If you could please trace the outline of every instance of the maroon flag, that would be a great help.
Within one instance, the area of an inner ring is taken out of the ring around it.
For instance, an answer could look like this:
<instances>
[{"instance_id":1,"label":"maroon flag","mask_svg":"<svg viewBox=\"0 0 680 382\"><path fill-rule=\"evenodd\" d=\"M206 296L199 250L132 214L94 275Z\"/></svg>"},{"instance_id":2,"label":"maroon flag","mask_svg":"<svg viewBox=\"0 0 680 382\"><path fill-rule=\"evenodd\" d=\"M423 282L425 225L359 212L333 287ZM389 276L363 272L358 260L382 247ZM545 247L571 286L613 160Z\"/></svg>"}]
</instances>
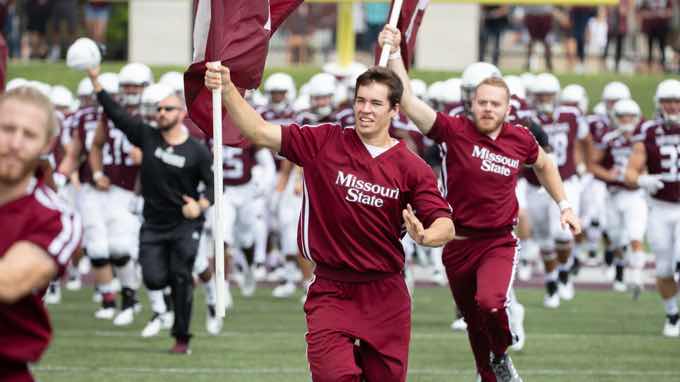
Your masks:
<instances>
[{"instance_id":1,"label":"maroon flag","mask_svg":"<svg viewBox=\"0 0 680 382\"><path fill-rule=\"evenodd\" d=\"M402 59L407 70L410 68L410 65L413 61L417 33L426 9L430 0L403 0L402 7L398 21L397 26L402 35L401 44L401 51ZM375 63L377 66L381 53L381 48L377 45ZM391 1L390 14L394 5L394 0Z\"/></svg>"},{"instance_id":2,"label":"maroon flag","mask_svg":"<svg viewBox=\"0 0 680 382\"><path fill-rule=\"evenodd\" d=\"M269 38L286 18L303 0L196 0L194 4L194 28L193 32L194 52L192 63L184 74L185 95L189 116L208 136L212 136L212 92L204 86L204 76L207 62L218 61L230 68L232 81L240 89L250 89L257 88L261 81L268 49ZM223 108L223 143L229 145L238 145L243 143L243 139Z\"/></svg>"}]
</instances>

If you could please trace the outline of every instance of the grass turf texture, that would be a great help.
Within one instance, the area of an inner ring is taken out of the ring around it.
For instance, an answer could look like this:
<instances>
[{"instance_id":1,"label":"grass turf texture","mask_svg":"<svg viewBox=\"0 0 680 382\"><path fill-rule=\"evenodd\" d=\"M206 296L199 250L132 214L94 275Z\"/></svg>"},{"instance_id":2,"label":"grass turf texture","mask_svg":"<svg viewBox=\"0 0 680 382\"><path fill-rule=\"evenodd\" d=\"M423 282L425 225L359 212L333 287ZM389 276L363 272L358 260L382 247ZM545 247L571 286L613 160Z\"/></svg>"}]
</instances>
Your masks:
<instances>
[{"instance_id":1,"label":"grass turf texture","mask_svg":"<svg viewBox=\"0 0 680 382\"><path fill-rule=\"evenodd\" d=\"M40 363L32 368L38 379L46 381L185 381L309 381L304 342L305 320L299 300L278 300L271 297L271 289L259 289L253 299L242 299L234 288L236 308L226 318L223 333L218 337L208 336L204 329L205 308L202 290L198 289L194 301L192 356L179 356L166 353L173 343L166 330L153 339L142 339L139 334L150 313L147 305L131 327L115 328L110 321L99 321L92 317L97 305L91 302L91 288L76 292L65 291L61 305L50 306L55 332L54 341ZM542 289L521 289L517 294L526 308L527 345L522 352L511 354L525 382L549 381L553 382L584 381L603 382L653 380L659 382L680 380L680 340L661 337L663 319L662 308L656 292L646 291L638 302L632 302L629 295L605 291L578 291L574 301L565 303L556 311L542 308ZM449 331L454 306L446 288L418 288L416 292L413 320L408 381L421 382L448 381L474 381L474 366L466 335Z\"/></svg>"},{"instance_id":2,"label":"grass turf texture","mask_svg":"<svg viewBox=\"0 0 680 382\"><path fill-rule=\"evenodd\" d=\"M599 101L603 87L606 83L616 80L626 83L630 88L634 98L640 105L645 116L650 117L654 110L653 97L657 84L666 77L658 75L644 75L624 76L611 73L593 75L585 75L563 74L558 76L563 87L572 83L578 83L585 87L588 93L591 108ZM26 64L10 63L8 69L8 79L19 77L46 82L50 84L63 84L75 92L78 82L86 75L82 72L75 71L68 68L62 63L51 64L39 62L32 62ZM290 68L274 68L265 70L265 79L268 74L277 71L283 71L292 75L298 87L308 80L312 75L318 72L320 68L308 67L294 67ZM432 71L421 71L415 70L410 74L414 78L420 78L429 83L461 75L456 72ZM157 80L163 72L171 70L184 71L183 67L157 66L152 68ZM102 72L110 71L118 72L124 63L120 62L114 63L103 63Z\"/></svg>"}]
</instances>

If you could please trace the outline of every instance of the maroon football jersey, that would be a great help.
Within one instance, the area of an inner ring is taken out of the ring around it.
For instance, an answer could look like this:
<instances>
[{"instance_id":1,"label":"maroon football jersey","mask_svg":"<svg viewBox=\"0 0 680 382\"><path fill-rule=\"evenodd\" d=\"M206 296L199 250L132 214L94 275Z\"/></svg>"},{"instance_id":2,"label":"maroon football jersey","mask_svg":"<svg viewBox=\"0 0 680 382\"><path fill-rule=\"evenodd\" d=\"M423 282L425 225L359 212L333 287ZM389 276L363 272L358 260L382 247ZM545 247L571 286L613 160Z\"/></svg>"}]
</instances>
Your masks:
<instances>
[{"instance_id":1,"label":"maroon football jersey","mask_svg":"<svg viewBox=\"0 0 680 382\"><path fill-rule=\"evenodd\" d=\"M646 121L642 126L640 135L635 137L635 141L643 141L646 151L647 167L649 174L659 174L665 186L651 197L671 202L680 202L680 125L675 124L671 126L666 125L662 119Z\"/></svg>"},{"instance_id":2,"label":"maroon football jersey","mask_svg":"<svg viewBox=\"0 0 680 382\"><path fill-rule=\"evenodd\" d=\"M595 146L605 153L600 164L605 168L609 170L615 169L621 175L620 180L612 182L607 180L607 186L614 187L631 189L635 189L638 187L628 187L623 181L623 176L625 173L629 159L631 154L635 136L640 136L639 127L629 138L617 130L613 130L603 136L602 141Z\"/></svg>"},{"instance_id":3,"label":"maroon football jersey","mask_svg":"<svg viewBox=\"0 0 680 382\"><path fill-rule=\"evenodd\" d=\"M331 118L345 128L355 126L356 121L353 107L350 105L339 109Z\"/></svg>"},{"instance_id":4,"label":"maroon football jersey","mask_svg":"<svg viewBox=\"0 0 680 382\"><path fill-rule=\"evenodd\" d=\"M336 123L336 121L333 114L320 118L318 115L308 110L304 110L297 114L294 119L294 123L298 125L312 125L323 124Z\"/></svg>"},{"instance_id":5,"label":"maroon football jersey","mask_svg":"<svg viewBox=\"0 0 680 382\"><path fill-rule=\"evenodd\" d=\"M511 230L516 223L518 208L515 189L519 174L524 165L530 165L536 161L539 151L538 145L532 133L525 126L504 123L501 132L495 140L479 132L471 120L462 116L447 116L442 113L437 113L437 117L428 137L439 143L444 157L442 172L447 200L453 208L453 215L457 232L465 236L472 235L478 230L489 231Z\"/></svg>"},{"instance_id":6,"label":"maroon football jersey","mask_svg":"<svg viewBox=\"0 0 680 382\"><path fill-rule=\"evenodd\" d=\"M276 125L283 125L293 123L295 116L295 112L289 104L285 109L278 111L273 109L270 105L265 105L267 106L262 107L257 110L260 114L264 120Z\"/></svg>"},{"instance_id":7,"label":"maroon football jersey","mask_svg":"<svg viewBox=\"0 0 680 382\"><path fill-rule=\"evenodd\" d=\"M187 116L182 122L183 124L187 129L190 135L198 140L202 142L206 142L207 143L209 139L203 131Z\"/></svg>"},{"instance_id":8,"label":"maroon football jersey","mask_svg":"<svg viewBox=\"0 0 680 382\"><path fill-rule=\"evenodd\" d=\"M564 180L568 179L576 174L575 148L578 139L584 139L589 133L587 123L577 108L570 106L559 106L552 115L546 114L539 114L537 118L549 138L549 142L552 149L552 154L558 167L561 178ZM539 187L540 183L532 170L526 170L525 174L527 181Z\"/></svg>"},{"instance_id":9,"label":"maroon football jersey","mask_svg":"<svg viewBox=\"0 0 680 382\"><path fill-rule=\"evenodd\" d=\"M401 242L403 221L402 210L410 203L426 228L438 217L450 217L450 208L439 192L434 174L425 162L407 149L402 141L373 159L355 129L344 128L338 124L325 124L314 126L293 125L282 126L281 154L304 169L303 205L298 228L298 245L304 256L316 262L318 266L349 272L370 273L396 273L404 270L404 254Z\"/></svg>"},{"instance_id":10,"label":"maroon football jersey","mask_svg":"<svg viewBox=\"0 0 680 382\"><path fill-rule=\"evenodd\" d=\"M248 183L252 178L252 169L257 164L256 159L256 146L249 144L244 147L233 147L225 145L223 147L223 184L226 186L235 186ZM212 142L211 140L210 145L212 151Z\"/></svg>"},{"instance_id":11,"label":"maroon football jersey","mask_svg":"<svg viewBox=\"0 0 680 382\"><path fill-rule=\"evenodd\" d=\"M413 123L403 113L399 113L396 118L393 118L389 129L390 136L401 140L407 137L415 146L413 151L422 158L424 157L426 148L425 138Z\"/></svg>"},{"instance_id":12,"label":"maroon football jersey","mask_svg":"<svg viewBox=\"0 0 680 382\"><path fill-rule=\"evenodd\" d=\"M36 245L45 250L57 267L59 277L63 274L67 264L80 243L82 231L80 217L61 203L55 193L47 187L33 180L28 193L16 200L0 205L0 226L3 232L0 236L0 257L4 257L6 253L15 243L26 241ZM52 331L48 315L42 300L44 290L34 292L12 304L0 303L0 363L4 360L18 363L37 362L50 341Z\"/></svg>"},{"instance_id":13,"label":"maroon football jersey","mask_svg":"<svg viewBox=\"0 0 680 382\"><path fill-rule=\"evenodd\" d=\"M510 99L510 111L506 120L510 123L520 123L524 121L533 117L534 113L528 103L523 99L518 96L513 94Z\"/></svg>"},{"instance_id":14,"label":"maroon football jersey","mask_svg":"<svg viewBox=\"0 0 680 382\"><path fill-rule=\"evenodd\" d=\"M586 120L588 124L593 143L597 144L602 142L604 135L611 131L610 122L608 117L603 115L594 114L586 117Z\"/></svg>"},{"instance_id":15,"label":"maroon football jersey","mask_svg":"<svg viewBox=\"0 0 680 382\"><path fill-rule=\"evenodd\" d=\"M102 114L102 119L106 136L106 142L102 148L103 166L103 172L109 177L111 184L130 191L134 191L139 171L139 165L135 163L131 156L131 152L134 147L128 140L124 133L115 126L106 116Z\"/></svg>"},{"instance_id":16,"label":"maroon football jersey","mask_svg":"<svg viewBox=\"0 0 680 382\"><path fill-rule=\"evenodd\" d=\"M100 113L101 113L96 106L90 106L79 109L72 118L73 122L73 134L77 134L83 146L81 149L80 158L79 179L81 183L89 183L93 181L91 169L88 160L88 156L92 146Z\"/></svg>"}]
</instances>

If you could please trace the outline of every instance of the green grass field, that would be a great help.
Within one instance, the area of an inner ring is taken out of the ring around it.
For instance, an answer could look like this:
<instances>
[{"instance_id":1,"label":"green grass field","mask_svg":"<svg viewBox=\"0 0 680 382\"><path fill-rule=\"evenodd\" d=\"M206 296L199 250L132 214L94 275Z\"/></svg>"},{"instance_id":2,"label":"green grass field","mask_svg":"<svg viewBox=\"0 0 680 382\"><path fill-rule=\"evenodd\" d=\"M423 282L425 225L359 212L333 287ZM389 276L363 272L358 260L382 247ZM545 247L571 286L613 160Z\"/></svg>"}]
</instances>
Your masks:
<instances>
[{"instance_id":1,"label":"green grass field","mask_svg":"<svg viewBox=\"0 0 680 382\"><path fill-rule=\"evenodd\" d=\"M195 334L190 357L166 354L172 343L166 332L153 339L142 339L139 334L149 313L147 306L130 328L114 328L110 322L94 320L93 315L96 305L90 301L91 289L78 292L66 292L62 304L49 307L56 334L53 342L41 362L32 369L40 380L72 382L85 381L267 381L308 381L304 342L305 320L299 300L277 300L271 297L271 289L260 289L253 299L242 299L235 288L235 309L226 319L223 333L218 337L207 336L204 326L205 308L201 291L196 294L192 329ZM513 354L513 359L525 381L590 381L594 382L635 381L680 381L680 340L663 338L660 334L663 320L661 304L655 292L647 291L638 302L632 302L629 295L605 291L578 291L575 300L554 311L542 308L542 289L521 289L518 294L526 309L527 344L523 352ZM416 290L408 381L474 381L474 367L466 335L449 331L454 306L447 288L421 288Z\"/></svg>"},{"instance_id":2,"label":"green grass field","mask_svg":"<svg viewBox=\"0 0 680 382\"><path fill-rule=\"evenodd\" d=\"M666 77L658 75L619 75L611 73L592 75L558 74L562 87L572 83L577 83L583 85L589 94L590 105L591 109L600 98L603 87L606 83L616 80L626 83L630 88L634 98L640 105L645 116L651 116L654 110L653 97L657 84ZM84 73L69 69L62 63L49 64L40 62L33 62L26 64L10 64L8 68L8 79L19 77L43 81L52 84L63 84L75 91L79 81L84 77ZM265 70L265 77L275 71L283 71L292 75L299 86L309 79L312 75L318 72L320 68L308 67L292 67L290 68L273 68ZM429 83L460 75L460 73L439 71L422 71L414 70L411 74L413 78L420 78ZM183 67L158 66L152 68L157 79L165 71L171 70L184 71ZM118 72L124 63L103 63L102 71L111 71Z\"/></svg>"}]
</instances>

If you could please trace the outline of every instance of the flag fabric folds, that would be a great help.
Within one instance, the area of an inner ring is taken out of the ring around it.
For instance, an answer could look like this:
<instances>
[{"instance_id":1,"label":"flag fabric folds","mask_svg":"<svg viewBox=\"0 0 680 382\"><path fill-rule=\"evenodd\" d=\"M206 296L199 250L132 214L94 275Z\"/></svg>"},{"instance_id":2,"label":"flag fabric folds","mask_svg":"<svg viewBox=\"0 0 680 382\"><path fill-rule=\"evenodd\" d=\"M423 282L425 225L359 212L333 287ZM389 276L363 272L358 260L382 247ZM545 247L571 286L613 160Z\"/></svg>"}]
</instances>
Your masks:
<instances>
[{"instance_id":1,"label":"flag fabric folds","mask_svg":"<svg viewBox=\"0 0 680 382\"><path fill-rule=\"evenodd\" d=\"M230 68L232 81L241 90L257 88L261 81L267 54L269 38L289 15L303 0L196 0L194 4L194 24L193 35L194 51L192 63L184 74L185 96L189 116L208 136L212 136L212 100L211 91L204 86L205 63L219 61ZM245 143L223 108L223 143L230 145L237 145Z\"/></svg>"},{"instance_id":2,"label":"flag fabric folds","mask_svg":"<svg viewBox=\"0 0 680 382\"><path fill-rule=\"evenodd\" d=\"M403 0L401 12L397 23L397 27L401 33L402 37L400 46L402 59L407 70L409 69L413 60L417 35L420 26L426 9L430 0ZM381 49L378 45L376 49L375 64L377 65L380 57ZM389 14L391 14L394 4L394 0L392 0Z\"/></svg>"}]
</instances>

